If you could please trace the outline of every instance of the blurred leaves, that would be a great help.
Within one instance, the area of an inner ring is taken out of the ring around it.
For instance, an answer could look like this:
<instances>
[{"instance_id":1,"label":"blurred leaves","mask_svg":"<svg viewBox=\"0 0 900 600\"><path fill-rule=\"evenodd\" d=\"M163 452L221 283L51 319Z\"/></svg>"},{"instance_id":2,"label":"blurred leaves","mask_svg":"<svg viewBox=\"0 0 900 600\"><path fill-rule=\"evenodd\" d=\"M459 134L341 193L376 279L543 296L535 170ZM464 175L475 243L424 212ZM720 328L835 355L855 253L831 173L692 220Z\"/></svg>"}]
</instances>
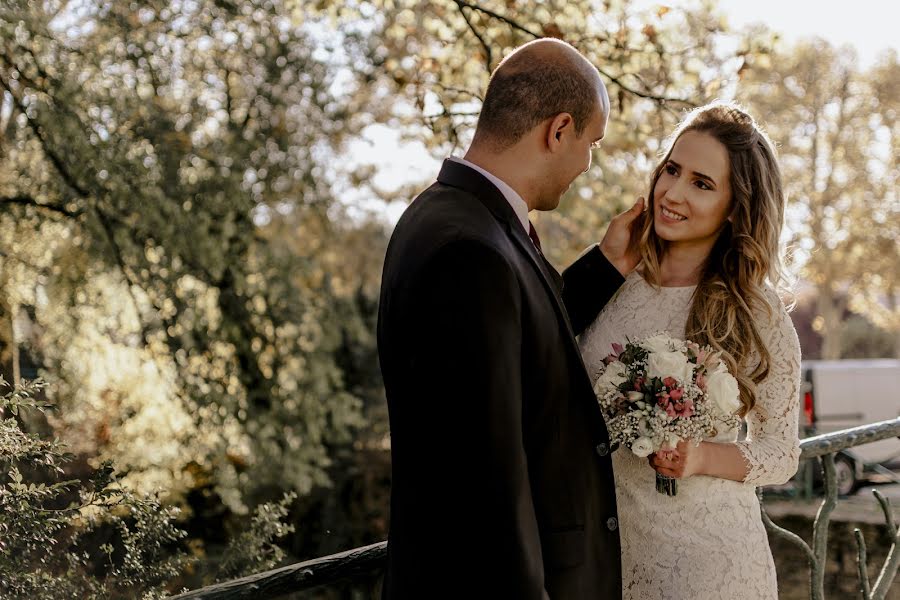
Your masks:
<instances>
[{"instance_id":1,"label":"blurred leaves","mask_svg":"<svg viewBox=\"0 0 900 600\"><path fill-rule=\"evenodd\" d=\"M53 395L65 409L50 420L80 454L118 460L126 472L124 480L138 490L166 490L175 501L200 481L214 478L219 496L235 511L245 512L247 495L274 485L303 492L327 481L328 445L347 440L351 429L361 424L360 400L347 392L335 356L353 319L356 290L372 291L351 260L340 259L357 224L340 222L341 206L332 198L331 183L338 173L332 158L354 126L353 111L361 93L354 71L338 69L333 43L316 38L322 16L313 11L266 1L233 3L201 2L6 3L0 22L0 88L8 116L0 145L0 276L4 281L6 319L29 323L30 340L8 335L4 345L23 344L57 382ZM348 27L341 51L352 59L356 33ZM366 247L381 243L383 231L370 228Z\"/></svg>"},{"instance_id":2,"label":"blurred leaves","mask_svg":"<svg viewBox=\"0 0 900 600\"><path fill-rule=\"evenodd\" d=\"M796 223L794 244L803 261L800 274L817 288L817 310L822 322L823 358L839 358L846 309L850 307L900 337L900 206L896 160L900 130L897 125L899 73L896 53L890 51L870 70L859 68L854 51L849 47L836 48L818 38L787 47L780 47L773 57L774 69L769 64L752 66L743 79L739 97L753 108L779 145L780 160L790 204L788 218ZM900 340L894 352L900 357Z\"/></svg>"}]
</instances>

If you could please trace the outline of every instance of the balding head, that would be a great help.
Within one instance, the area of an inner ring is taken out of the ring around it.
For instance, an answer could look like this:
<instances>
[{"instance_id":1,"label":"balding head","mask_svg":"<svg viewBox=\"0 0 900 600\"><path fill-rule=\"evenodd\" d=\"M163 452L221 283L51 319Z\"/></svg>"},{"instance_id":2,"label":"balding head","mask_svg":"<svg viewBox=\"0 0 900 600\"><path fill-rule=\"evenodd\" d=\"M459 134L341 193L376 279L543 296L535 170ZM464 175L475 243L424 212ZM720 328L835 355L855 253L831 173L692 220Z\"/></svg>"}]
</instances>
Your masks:
<instances>
[{"instance_id":1,"label":"balding head","mask_svg":"<svg viewBox=\"0 0 900 600\"><path fill-rule=\"evenodd\" d=\"M573 117L576 131L580 136L595 110L601 110L605 116L609 114L609 101L605 87L595 67L573 47L562 41L550 38L543 38L523 45L507 56L493 72L485 97L479 119L474 142L488 144L496 150L503 150L515 144L529 131L547 119L562 113L569 113Z\"/></svg>"}]
</instances>

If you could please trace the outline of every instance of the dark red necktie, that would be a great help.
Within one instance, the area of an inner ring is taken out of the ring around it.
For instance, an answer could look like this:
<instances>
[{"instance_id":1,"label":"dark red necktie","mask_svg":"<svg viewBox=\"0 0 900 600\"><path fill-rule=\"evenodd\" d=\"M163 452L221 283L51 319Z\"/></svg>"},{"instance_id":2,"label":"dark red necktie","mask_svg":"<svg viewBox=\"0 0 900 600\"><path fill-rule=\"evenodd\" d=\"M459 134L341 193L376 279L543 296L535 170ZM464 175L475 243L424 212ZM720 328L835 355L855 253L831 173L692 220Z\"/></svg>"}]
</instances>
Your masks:
<instances>
[{"instance_id":1,"label":"dark red necktie","mask_svg":"<svg viewBox=\"0 0 900 600\"><path fill-rule=\"evenodd\" d=\"M539 252L542 252L540 240L538 235L532 223L529 220L529 227L528 234L531 239L535 245Z\"/></svg>"}]
</instances>

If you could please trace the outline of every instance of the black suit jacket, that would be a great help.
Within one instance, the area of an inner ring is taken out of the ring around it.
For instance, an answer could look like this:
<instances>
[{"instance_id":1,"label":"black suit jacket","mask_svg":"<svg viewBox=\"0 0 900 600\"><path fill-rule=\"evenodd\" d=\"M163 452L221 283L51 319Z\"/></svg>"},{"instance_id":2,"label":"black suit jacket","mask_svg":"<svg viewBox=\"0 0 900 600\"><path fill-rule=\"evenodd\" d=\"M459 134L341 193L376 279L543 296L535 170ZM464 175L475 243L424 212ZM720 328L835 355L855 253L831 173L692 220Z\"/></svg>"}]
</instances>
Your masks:
<instances>
[{"instance_id":1,"label":"black suit jacket","mask_svg":"<svg viewBox=\"0 0 900 600\"><path fill-rule=\"evenodd\" d=\"M392 451L391 521L384 589L385 599L482 598L528 600L620 599L620 551L608 434L574 338L593 319L624 280L595 247L560 276L535 248L502 193L481 174L460 163L445 161L437 182L417 197L400 219L390 241L384 267L378 325L378 348L389 408Z\"/></svg>"}]
</instances>

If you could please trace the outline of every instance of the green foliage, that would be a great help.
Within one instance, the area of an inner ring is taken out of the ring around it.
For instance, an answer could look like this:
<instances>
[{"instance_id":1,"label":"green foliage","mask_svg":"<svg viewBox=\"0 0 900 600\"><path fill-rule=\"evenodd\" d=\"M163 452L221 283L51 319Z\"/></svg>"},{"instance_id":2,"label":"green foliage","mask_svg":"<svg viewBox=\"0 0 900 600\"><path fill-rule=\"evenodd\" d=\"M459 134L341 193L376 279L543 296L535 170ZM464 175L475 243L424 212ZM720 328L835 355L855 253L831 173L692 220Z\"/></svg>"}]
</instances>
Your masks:
<instances>
[{"instance_id":1,"label":"green foliage","mask_svg":"<svg viewBox=\"0 0 900 600\"><path fill-rule=\"evenodd\" d=\"M274 542L295 531L294 527L284 522L288 515L288 508L297 498L296 494L288 493L278 503L266 503L257 507L248 528L230 541L217 571L217 579L223 580L272 569L284 559L286 553Z\"/></svg>"},{"instance_id":2,"label":"green foliage","mask_svg":"<svg viewBox=\"0 0 900 600\"><path fill-rule=\"evenodd\" d=\"M42 385L33 383L18 386L0 397L0 411L15 415L0 422L0 463L4 471L0 479L0 597L59 598L112 598L161 597L164 583L179 573L188 557L172 550L185 534L174 525L177 509L163 506L156 498L139 496L120 486L111 466L106 463L86 481L60 480L64 465L72 459L57 440L48 441L22 431L15 416L23 409L47 410L48 404L35 398Z\"/></svg>"},{"instance_id":3,"label":"green foliage","mask_svg":"<svg viewBox=\"0 0 900 600\"><path fill-rule=\"evenodd\" d=\"M338 49L316 33L323 24L311 9L264 1L208 2L7 3L0 15L0 234L1 320L27 324L34 336L16 336L18 326L0 329L0 346L25 348L54 382L53 399L63 409L49 420L57 433L79 453L116 461L126 472L123 483L138 491L164 490L170 503L211 482L232 512L244 513L271 489L287 488L303 493L328 482L329 446L349 441L351 432L363 423L361 399L345 390L344 374L335 356L345 342L345 322L359 322L355 299L371 278L341 254L382 247L384 231L369 227L362 241L352 241L355 223L344 225L343 207L333 198L331 185L339 170L333 158L354 126L356 109L366 89L355 81L365 70L339 72ZM349 28L338 46L348 62L362 35Z\"/></svg>"},{"instance_id":4,"label":"green foliage","mask_svg":"<svg viewBox=\"0 0 900 600\"><path fill-rule=\"evenodd\" d=\"M259 505L248 522L230 538L222 557L192 557L184 551L186 533L176 525L180 509L162 504L157 497L137 494L122 485L111 463L104 463L84 479L65 479L67 465L76 458L57 440L50 441L22 430L18 417L29 411L46 411L54 407L40 398L44 384L37 382L19 384L0 397L0 411L14 416L0 420L0 545L0 599L25 597L52 600L63 598L106 599L111 598L161 598L169 593L170 582L190 570L199 572L199 579L208 584L273 568L286 557L277 542L295 529L286 523L289 508L297 497L289 492L278 502Z\"/></svg>"}]
</instances>

